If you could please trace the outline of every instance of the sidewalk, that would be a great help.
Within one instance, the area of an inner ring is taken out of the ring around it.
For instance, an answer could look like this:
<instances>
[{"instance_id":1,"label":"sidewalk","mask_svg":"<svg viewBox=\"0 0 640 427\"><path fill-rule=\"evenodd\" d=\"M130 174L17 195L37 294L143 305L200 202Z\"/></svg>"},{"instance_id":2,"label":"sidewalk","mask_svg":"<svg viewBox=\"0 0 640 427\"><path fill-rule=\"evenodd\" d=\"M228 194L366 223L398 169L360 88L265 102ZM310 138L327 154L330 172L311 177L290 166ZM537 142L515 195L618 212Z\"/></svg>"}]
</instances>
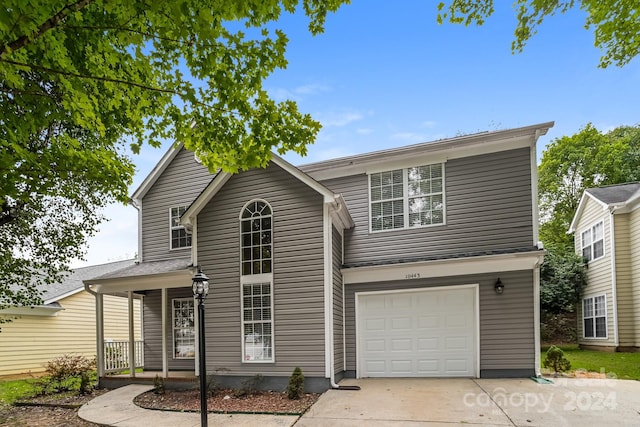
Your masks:
<instances>
[{"instance_id":1,"label":"sidewalk","mask_svg":"<svg viewBox=\"0 0 640 427\"><path fill-rule=\"evenodd\" d=\"M103 395L97 397L81 407L78 412L80 418L103 426L136 427L148 425L155 427L172 427L176 426L195 427L200 426L200 414L191 412L179 412L152 410L140 408L133 403L133 399L138 395L153 389L153 386L143 385L129 385L111 391ZM242 414L217 414L209 413L208 418L209 425L224 426L237 426L288 427L293 425L298 420L299 416L262 415Z\"/></svg>"}]
</instances>

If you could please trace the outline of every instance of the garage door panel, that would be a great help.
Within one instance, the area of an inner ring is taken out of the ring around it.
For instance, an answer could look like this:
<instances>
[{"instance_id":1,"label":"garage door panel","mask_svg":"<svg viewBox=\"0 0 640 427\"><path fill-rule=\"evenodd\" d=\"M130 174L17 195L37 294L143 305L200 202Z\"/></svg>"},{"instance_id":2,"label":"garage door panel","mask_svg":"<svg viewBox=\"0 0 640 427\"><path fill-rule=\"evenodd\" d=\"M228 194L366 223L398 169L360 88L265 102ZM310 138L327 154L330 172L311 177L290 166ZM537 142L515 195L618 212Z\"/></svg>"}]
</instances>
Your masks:
<instances>
[{"instance_id":1,"label":"garage door panel","mask_svg":"<svg viewBox=\"0 0 640 427\"><path fill-rule=\"evenodd\" d=\"M475 346L476 323L475 302L475 288L465 288L410 291L396 294L390 293L374 294L358 296L358 318L359 326L358 330L359 376L400 377L423 376L475 376L476 351Z\"/></svg>"}]
</instances>

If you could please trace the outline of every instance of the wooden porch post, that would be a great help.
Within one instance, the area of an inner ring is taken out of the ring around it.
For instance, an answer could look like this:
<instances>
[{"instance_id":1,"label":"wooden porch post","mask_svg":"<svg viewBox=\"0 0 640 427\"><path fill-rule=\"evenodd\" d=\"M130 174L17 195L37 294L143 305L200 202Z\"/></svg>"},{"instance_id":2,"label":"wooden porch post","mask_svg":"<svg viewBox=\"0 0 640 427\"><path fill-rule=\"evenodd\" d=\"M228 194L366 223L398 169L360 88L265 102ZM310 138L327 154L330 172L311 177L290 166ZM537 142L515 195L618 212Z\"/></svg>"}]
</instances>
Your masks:
<instances>
[{"instance_id":1,"label":"wooden porch post","mask_svg":"<svg viewBox=\"0 0 640 427\"><path fill-rule=\"evenodd\" d=\"M163 378L168 378L168 369L167 346L167 289L163 288L161 291L161 306L162 304L161 313L162 337L162 366L163 372L162 374Z\"/></svg>"},{"instance_id":2,"label":"wooden porch post","mask_svg":"<svg viewBox=\"0 0 640 427\"><path fill-rule=\"evenodd\" d=\"M133 378L135 377L135 370L136 366L135 359L135 354L136 350L135 345L134 322L134 314L133 295L133 291L129 289L128 294L128 311L129 333L129 376Z\"/></svg>"}]
</instances>

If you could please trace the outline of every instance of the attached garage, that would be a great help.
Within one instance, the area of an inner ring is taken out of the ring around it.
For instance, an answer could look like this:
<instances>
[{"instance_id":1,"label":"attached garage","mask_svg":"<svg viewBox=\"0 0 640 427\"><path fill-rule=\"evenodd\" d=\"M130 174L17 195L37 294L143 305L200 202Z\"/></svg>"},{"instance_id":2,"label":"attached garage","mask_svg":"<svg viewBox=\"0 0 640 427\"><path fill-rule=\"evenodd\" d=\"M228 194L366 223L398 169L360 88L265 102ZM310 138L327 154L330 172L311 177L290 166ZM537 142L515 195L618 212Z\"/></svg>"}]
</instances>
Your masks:
<instances>
[{"instance_id":1,"label":"attached garage","mask_svg":"<svg viewBox=\"0 0 640 427\"><path fill-rule=\"evenodd\" d=\"M479 345L478 285L463 285L394 291L356 293L357 377L479 377Z\"/></svg>"}]
</instances>

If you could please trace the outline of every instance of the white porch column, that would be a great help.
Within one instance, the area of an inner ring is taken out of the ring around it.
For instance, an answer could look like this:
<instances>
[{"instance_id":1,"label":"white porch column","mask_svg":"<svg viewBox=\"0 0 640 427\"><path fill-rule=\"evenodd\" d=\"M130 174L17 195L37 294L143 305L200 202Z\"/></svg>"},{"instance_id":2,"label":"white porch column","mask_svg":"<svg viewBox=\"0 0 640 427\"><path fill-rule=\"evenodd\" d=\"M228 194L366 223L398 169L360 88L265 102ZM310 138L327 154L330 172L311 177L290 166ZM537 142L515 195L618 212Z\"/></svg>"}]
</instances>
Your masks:
<instances>
[{"instance_id":1,"label":"white porch column","mask_svg":"<svg viewBox=\"0 0 640 427\"><path fill-rule=\"evenodd\" d=\"M163 378L168 378L168 369L167 346L167 289L162 287L161 294L161 303L162 307L161 309L162 341L162 374Z\"/></svg>"},{"instance_id":2,"label":"white porch column","mask_svg":"<svg viewBox=\"0 0 640 427\"><path fill-rule=\"evenodd\" d=\"M96 300L96 331L97 353L97 371L99 380L104 376L104 319L103 298L103 294L99 293L95 294Z\"/></svg>"},{"instance_id":3,"label":"white porch column","mask_svg":"<svg viewBox=\"0 0 640 427\"><path fill-rule=\"evenodd\" d=\"M128 294L128 311L129 333L129 377L135 377L135 369L136 365L135 360L135 345L134 322L134 314L133 295L133 291L129 289Z\"/></svg>"}]
</instances>

